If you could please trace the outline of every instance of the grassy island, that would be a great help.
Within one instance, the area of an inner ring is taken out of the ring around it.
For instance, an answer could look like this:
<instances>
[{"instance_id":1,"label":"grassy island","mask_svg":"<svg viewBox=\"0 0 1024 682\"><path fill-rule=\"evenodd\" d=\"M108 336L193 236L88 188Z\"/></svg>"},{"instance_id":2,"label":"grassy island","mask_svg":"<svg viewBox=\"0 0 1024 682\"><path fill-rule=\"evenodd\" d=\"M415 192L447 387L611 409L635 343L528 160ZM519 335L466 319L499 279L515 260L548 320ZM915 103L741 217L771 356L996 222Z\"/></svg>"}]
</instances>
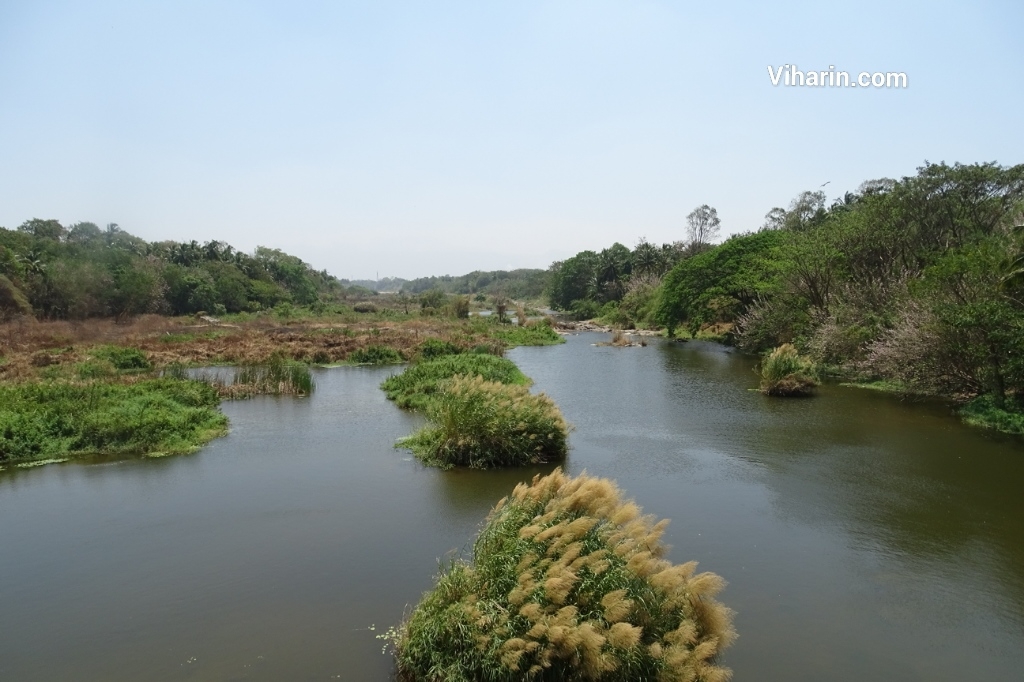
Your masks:
<instances>
[{"instance_id":1,"label":"grassy island","mask_svg":"<svg viewBox=\"0 0 1024 682\"><path fill-rule=\"evenodd\" d=\"M801 356L792 344L783 344L764 357L760 365L761 382L760 389L765 395L788 397L801 397L811 395L819 383L815 375L815 368L813 362Z\"/></svg>"},{"instance_id":2,"label":"grassy island","mask_svg":"<svg viewBox=\"0 0 1024 682\"><path fill-rule=\"evenodd\" d=\"M623 501L614 482L583 475L573 479L558 471L519 486L493 509L475 542L471 561L455 561L443 570L434 589L426 594L405 623L391 632L400 680L407 682L619 681L656 680L663 682L720 682L728 679L731 671L718 665L717 656L734 638L730 611L713 598L725 583L712 573L695 574L696 562L674 565L662 558L666 548L659 540L668 522L653 523L633 502Z\"/></svg>"},{"instance_id":3,"label":"grassy island","mask_svg":"<svg viewBox=\"0 0 1024 682\"><path fill-rule=\"evenodd\" d=\"M431 423L412 436L399 442L400 446L408 448L425 463L445 468L460 466L475 468L490 468L534 464L560 460L567 453L567 439L569 428L558 408L547 395L532 395L525 386L488 381L481 377L458 376L442 384L437 395L427 403L426 414Z\"/></svg>"},{"instance_id":4,"label":"grassy island","mask_svg":"<svg viewBox=\"0 0 1024 682\"><path fill-rule=\"evenodd\" d=\"M226 431L227 419L218 409L220 399L215 388L203 382L173 379L147 379L132 383L94 382L80 384L46 382L0 385L0 465L64 459L79 456L98 454L122 455L190 452Z\"/></svg>"},{"instance_id":5,"label":"grassy island","mask_svg":"<svg viewBox=\"0 0 1024 682\"><path fill-rule=\"evenodd\" d=\"M443 383L457 376L479 376L488 381L512 385L528 386L531 382L510 360L488 354L461 353L446 355L423 361L409 367L400 374L389 377L381 386L388 398L402 408L424 410L432 398L437 396Z\"/></svg>"}]
</instances>

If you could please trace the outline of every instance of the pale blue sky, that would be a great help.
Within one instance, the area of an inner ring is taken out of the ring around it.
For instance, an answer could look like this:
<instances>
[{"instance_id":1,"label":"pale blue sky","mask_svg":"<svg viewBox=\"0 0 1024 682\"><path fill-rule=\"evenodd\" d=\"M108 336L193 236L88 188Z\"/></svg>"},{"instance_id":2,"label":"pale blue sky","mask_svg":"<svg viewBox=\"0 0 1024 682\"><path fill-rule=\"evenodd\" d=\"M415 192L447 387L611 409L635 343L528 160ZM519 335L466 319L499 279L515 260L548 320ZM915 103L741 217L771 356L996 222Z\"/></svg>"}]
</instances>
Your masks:
<instances>
[{"instance_id":1,"label":"pale blue sky","mask_svg":"<svg viewBox=\"0 0 1024 682\"><path fill-rule=\"evenodd\" d=\"M1023 2L378 2L0 2L0 225L11 228L32 217L114 223L149 240L224 239L247 251L260 244L283 249L341 277L418 276L515 267L543 267L583 249L682 238L685 214L703 202L717 207L726 234L758 228L767 210L825 182L831 199L871 178L910 175L925 161L1024 163L1024 57ZM809 69L907 72L906 90L773 88L766 68L786 63Z\"/></svg>"}]
</instances>

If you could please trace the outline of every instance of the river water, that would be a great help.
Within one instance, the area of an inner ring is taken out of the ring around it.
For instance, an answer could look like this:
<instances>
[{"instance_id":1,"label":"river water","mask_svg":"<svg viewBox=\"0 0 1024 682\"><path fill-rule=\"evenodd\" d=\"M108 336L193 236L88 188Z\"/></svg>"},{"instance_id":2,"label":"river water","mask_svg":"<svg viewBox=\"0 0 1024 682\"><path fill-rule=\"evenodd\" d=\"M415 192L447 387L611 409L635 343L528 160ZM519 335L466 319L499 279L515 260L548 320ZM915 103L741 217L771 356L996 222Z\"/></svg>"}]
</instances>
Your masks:
<instances>
[{"instance_id":1,"label":"river water","mask_svg":"<svg viewBox=\"0 0 1024 682\"><path fill-rule=\"evenodd\" d=\"M649 513L673 520L665 536L673 562L696 560L730 582L720 599L735 610L739 638L723 659L739 680L1021 680L1024 667L1024 442L964 427L942 405L905 402L870 391L826 385L813 400L768 399L754 391L753 361L716 344L653 342L645 348L594 347L602 334L580 334L563 346L515 349L508 354L575 424L566 469L612 478ZM425 468L391 444L422 422L386 401L377 384L395 369L339 368L316 371L317 391L310 399L264 397L224 404L232 432L192 456L49 466L0 472L0 680L347 680L388 681L393 666L375 636L397 622L431 584L440 559L466 549L487 511L518 482L550 468L494 472L440 471Z\"/></svg>"}]
</instances>

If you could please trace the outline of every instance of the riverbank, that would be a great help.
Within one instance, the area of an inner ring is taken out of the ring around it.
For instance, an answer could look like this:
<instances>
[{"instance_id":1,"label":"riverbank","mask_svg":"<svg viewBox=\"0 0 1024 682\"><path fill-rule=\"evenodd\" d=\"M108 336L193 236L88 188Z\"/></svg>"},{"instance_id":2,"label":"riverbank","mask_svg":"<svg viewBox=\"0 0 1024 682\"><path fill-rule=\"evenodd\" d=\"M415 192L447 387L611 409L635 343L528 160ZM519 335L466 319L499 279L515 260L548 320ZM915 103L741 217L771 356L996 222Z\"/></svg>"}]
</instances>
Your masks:
<instances>
[{"instance_id":1,"label":"riverbank","mask_svg":"<svg viewBox=\"0 0 1024 682\"><path fill-rule=\"evenodd\" d=\"M193 451L226 431L227 421L217 409L218 401L262 394L307 395L312 389L308 365L385 364L407 362L442 346L455 350L499 355L516 345L549 345L565 342L545 321L519 326L486 317L461 319L393 313L316 315L292 311L284 319L278 314L236 316L232 318L143 316L129 321L41 322L20 319L0 326L0 466L62 460L72 457L171 454ZM234 383L185 381L184 368L213 365L240 365L242 370ZM182 395L193 396L182 404Z\"/></svg>"}]
</instances>

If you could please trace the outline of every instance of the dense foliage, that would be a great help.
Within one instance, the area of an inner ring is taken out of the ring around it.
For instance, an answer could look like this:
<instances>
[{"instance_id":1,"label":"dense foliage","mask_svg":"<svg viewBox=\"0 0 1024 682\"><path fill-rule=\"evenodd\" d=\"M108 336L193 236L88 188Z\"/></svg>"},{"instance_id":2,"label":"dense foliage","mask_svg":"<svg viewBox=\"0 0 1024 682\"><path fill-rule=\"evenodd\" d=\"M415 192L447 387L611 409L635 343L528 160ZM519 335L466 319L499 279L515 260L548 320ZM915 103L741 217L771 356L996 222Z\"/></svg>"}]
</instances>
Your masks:
<instances>
[{"instance_id":1,"label":"dense foliage","mask_svg":"<svg viewBox=\"0 0 1024 682\"><path fill-rule=\"evenodd\" d=\"M694 575L695 562L675 566L662 558L666 548L659 540L668 522L653 523L633 502L624 501L613 482L584 475L571 479L558 470L545 477L535 477L531 485L521 484L492 511L474 544L472 562L456 561L447 567L395 636L399 678L408 682L618 681L719 682L729 679L730 671L715 664L716 657L732 640L731 613L713 598L725 583L711 572Z\"/></svg>"},{"instance_id":2,"label":"dense foliage","mask_svg":"<svg viewBox=\"0 0 1024 682\"><path fill-rule=\"evenodd\" d=\"M532 382L509 360L489 354L465 353L446 355L422 361L409 367L400 374L390 376L381 385L388 399L395 401L398 406L409 409L425 409L430 400L437 395L445 382L457 376L482 377L485 381L514 385L526 386Z\"/></svg>"},{"instance_id":3,"label":"dense foliage","mask_svg":"<svg viewBox=\"0 0 1024 682\"><path fill-rule=\"evenodd\" d=\"M215 389L206 383L173 379L152 379L129 384L105 382L78 384L60 382L44 382L0 385L0 463L32 461L91 454L139 454L188 452L224 432L227 419L218 411L219 398Z\"/></svg>"},{"instance_id":4,"label":"dense foliage","mask_svg":"<svg viewBox=\"0 0 1024 682\"><path fill-rule=\"evenodd\" d=\"M488 381L481 376L460 375L440 384L438 392L426 403L426 414L430 423L414 435L400 441L401 446L409 449L425 463L443 468L458 466L482 469L543 463L563 459L567 451L568 426L558 408L547 395L532 395L525 386Z\"/></svg>"},{"instance_id":5,"label":"dense foliage","mask_svg":"<svg viewBox=\"0 0 1024 682\"><path fill-rule=\"evenodd\" d=\"M433 276L406 281L401 284L401 291L412 294L421 294L430 290L437 290L443 293L464 295L479 294L503 297L520 300L538 299L543 293L547 284L548 274L546 270L532 269L518 269L510 271L476 271L460 276Z\"/></svg>"},{"instance_id":6,"label":"dense foliage","mask_svg":"<svg viewBox=\"0 0 1024 682\"><path fill-rule=\"evenodd\" d=\"M108 316L128 316L151 312L186 314L201 312L215 314L262 310L286 303L310 305L342 296L346 291L338 280L279 250L260 247L251 255L236 251L229 245L214 240L205 243L147 242L110 224L104 231L92 223L78 223L67 228L54 220L32 219L14 230L0 228L0 317L32 312L40 318L77 319Z\"/></svg>"}]
</instances>

